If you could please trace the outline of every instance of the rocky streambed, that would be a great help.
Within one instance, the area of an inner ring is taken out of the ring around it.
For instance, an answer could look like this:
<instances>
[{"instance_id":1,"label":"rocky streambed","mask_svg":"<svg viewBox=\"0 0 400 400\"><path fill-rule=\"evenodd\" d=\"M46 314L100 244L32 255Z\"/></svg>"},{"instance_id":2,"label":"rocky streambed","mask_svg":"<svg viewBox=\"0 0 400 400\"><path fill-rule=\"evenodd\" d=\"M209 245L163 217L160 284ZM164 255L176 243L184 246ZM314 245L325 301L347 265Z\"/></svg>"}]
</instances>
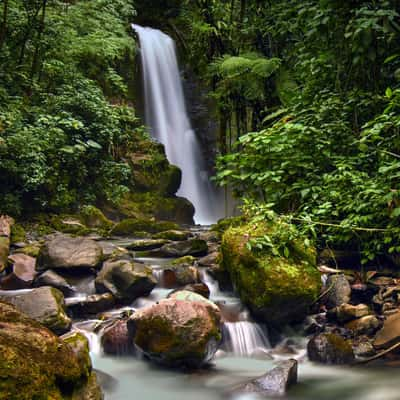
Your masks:
<instances>
[{"instance_id":1,"label":"rocky streambed","mask_svg":"<svg viewBox=\"0 0 400 400\"><path fill-rule=\"evenodd\" d=\"M387 399L399 388L389 379L396 371L383 369L397 362L396 344L400 341L397 286L394 274L375 274L367 284L360 284L353 275L326 267L315 268L310 260L297 270L289 261L279 262L280 277L263 276L270 286L268 296L257 298L263 289L257 282L267 271L253 275L252 267L263 265L255 253L249 261L246 233L237 228L228 228L221 241L221 232L210 228L166 226L146 234L104 237L92 232L84 237L57 232L43 237L27 236L24 242L12 242L10 229L4 228L1 236L7 241L0 284L0 347L0 399L31 399L44 394L52 398L81 399L127 399L134 394L143 398L209 398L253 396L267 398L286 394L294 399L334 398L355 399L362 393L384 393ZM356 362L371 362L376 357L379 366L353 367ZM300 289L291 290L290 285L295 285L298 270L303 274ZM340 370L333 366L315 367L307 359L322 364L341 364ZM291 331L284 327L290 322ZM299 307L293 312L296 301ZM315 287L318 295L313 298Z\"/></svg>"}]
</instances>

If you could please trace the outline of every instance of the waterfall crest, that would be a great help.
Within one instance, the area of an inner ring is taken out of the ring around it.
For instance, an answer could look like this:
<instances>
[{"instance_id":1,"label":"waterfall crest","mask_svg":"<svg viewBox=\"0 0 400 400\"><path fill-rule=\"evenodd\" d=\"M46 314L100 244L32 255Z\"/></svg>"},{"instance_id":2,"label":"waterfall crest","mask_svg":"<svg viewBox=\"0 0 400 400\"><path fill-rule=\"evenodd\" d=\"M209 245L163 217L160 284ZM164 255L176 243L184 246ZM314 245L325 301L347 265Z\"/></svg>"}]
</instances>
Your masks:
<instances>
[{"instance_id":1,"label":"waterfall crest","mask_svg":"<svg viewBox=\"0 0 400 400\"><path fill-rule=\"evenodd\" d=\"M223 210L222 202L209 180L199 142L191 126L186 108L182 84L179 71L174 41L167 35L159 30L132 24L132 28L136 31L139 37L145 99L145 112L146 124L150 127L152 136L164 144L168 160L182 169L182 184L177 194L190 200L195 208L195 223L207 225L213 223L224 214L218 210Z\"/></svg>"}]
</instances>

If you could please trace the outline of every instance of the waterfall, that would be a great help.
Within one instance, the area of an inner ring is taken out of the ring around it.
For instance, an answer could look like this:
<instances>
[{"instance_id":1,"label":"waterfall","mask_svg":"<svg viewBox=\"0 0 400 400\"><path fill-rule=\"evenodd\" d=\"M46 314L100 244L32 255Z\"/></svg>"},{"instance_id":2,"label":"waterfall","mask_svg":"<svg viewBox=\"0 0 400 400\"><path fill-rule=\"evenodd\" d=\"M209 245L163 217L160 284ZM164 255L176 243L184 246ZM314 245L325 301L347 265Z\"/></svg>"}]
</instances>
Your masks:
<instances>
[{"instance_id":1,"label":"waterfall","mask_svg":"<svg viewBox=\"0 0 400 400\"><path fill-rule=\"evenodd\" d=\"M186 108L182 84L179 71L174 41L166 34L158 30L133 24L132 28L137 32L139 39L142 64L145 101L145 112L146 124L150 127L152 136L164 144L168 160L182 170L182 181L181 186L177 194L190 200L195 208L195 223L207 225L213 223L224 215L218 210L223 210L223 204L209 180L199 142L191 126Z\"/></svg>"}]
</instances>

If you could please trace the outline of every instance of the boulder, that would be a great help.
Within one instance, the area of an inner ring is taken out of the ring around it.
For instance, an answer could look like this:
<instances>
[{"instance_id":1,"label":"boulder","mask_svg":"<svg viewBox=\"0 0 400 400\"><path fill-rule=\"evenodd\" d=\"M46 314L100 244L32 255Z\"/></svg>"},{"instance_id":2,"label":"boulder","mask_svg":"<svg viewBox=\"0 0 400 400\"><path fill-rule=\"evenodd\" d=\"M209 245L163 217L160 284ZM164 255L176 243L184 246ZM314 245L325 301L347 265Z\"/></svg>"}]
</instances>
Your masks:
<instances>
[{"instance_id":1,"label":"boulder","mask_svg":"<svg viewBox=\"0 0 400 400\"><path fill-rule=\"evenodd\" d=\"M132 301L139 297L148 295L156 285L157 281L152 274L152 269L142 264L127 260L112 260L105 262L95 281L96 290L100 293L110 292L118 299Z\"/></svg>"},{"instance_id":2,"label":"boulder","mask_svg":"<svg viewBox=\"0 0 400 400\"><path fill-rule=\"evenodd\" d=\"M172 230L168 230L170 231L161 232L153 235L153 239L164 239L172 241L182 241L186 240L190 238L192 234L188 231Z\"/></svg>"},{"instance_id":3,"label":"boulder","mask_svg":"<svg viewBox=\"0 0 400 400\"><path fill-rule=\"evenodd\" d=\"M351 342L336 334L332 333L325 333L314 336L308 343L307 349L309 360L326 364L351 364L354 360L354 355Z\"/></svg>"},{"instance_id":4,"label":"boulder","mask_svg":"<svg viewBox=\"0 0 400 400\"><path fill-rule=\"evenodd\" d=\"M0 285L2 289L11 290L22 289L29 288L32 284L35 277L37 273L35 269L36 263L36 259L27 255L23 254L14 254L8 257L9 262L12 264L12 272L2 279Z\"/></svg>"},{"instance_id":5,"label":"boulder","mask_svg":"<svg viewBox=\"0 0 400 400\"><path fill-rule=\"evenodd\" d=\"M101 339L102 348L105 354L116 355L124 355L133 354L135 349L134 344L132 338L129 334L126 319L120 319L122 320L117 320L110 326L104 329Z\"/></svg>"},{"instance_id":6,"label":"boulder","mask_svg":"<svg viewBox=\"0 0 400 400\"><path fill-rule=\"evenodd\" d=\"M345 327L353 332L358 335L363 334L373 334L381 325L381 323L377 317L373 315L368 315L351 321L346 324L345 323Z\"/></svg>"},{"instance_id":7,"label":"boulder","mask_svg":"<svg viewBox=\"0 0 400 400\"><path fill-rule=\"evenodd\" d=\"M108 230L112 227L113 223L108 219L105 216L101 210L93 206L84 206L80 212L80 216L82 220L87 227Z\"/></svg>"},{"instance_id":8,"label":"boulder","mask_svg":"<svg viewBox=\"0 0 400 400\"><path fill-rule=\"evenodd\" d=\"M377 333L373 344L376 349L387 349L399 343L400 343L400 311L388 317L384 322L383 326Z\"/></svg>"},{"instance_id":9,"label":"boulder","mask_svg":"<svg viewBox=\"0 0 400 400\"><path fill-rule=\"evenodd\" d=\"M37 276L33 284L36 287L46 286L50 286L55 288L61 291L65 296L71 296L74 292L74 288L69 284L65 278L55 272L56 271L48 270Z\"/></svg>"},{"instance_id":10,"label":"boulder","mask_svg":"<svg viewBox=\"0 0 400 400\"><path fill-rule=\"evenodd\" d=\"M141 309L131 316L128 322L128 329L132 333L135 345L147 356L152 360L167 366L176 367L186 366L191 367L199 367L211 360L217 349L221 339L220 318L220 312L217 306L203 297L191 292L180 292L175 294L173 298L169 298L147 308Z\"/></svg>"},{"instance_id":11,"label":"boulder","mask_svg":"<svg viewBox=\"0 0 400 400\"><path fill-rule=\"evenodd\" d=\"M111 234L115 235L126 236L132 235L133 236L142 236L137 234L138 232L157 233L170 230L179 229L178 225L174 223L165 221L155 221L148 219L133 218L129 218L121 221L115 225L111 231Z\"/></svg>"},{"instance_id":12,"label":"boulder","mask_svg":"<svg viewBox=\"0 0 400 400\"><path fill-rule=\"evenodd\" d=\"M7 216L2 215L0 218L0 273L4 271L8 264L8 259L10 248L10 244L11 228L14 222L12 218Z\"/></svg>"},{"instance_id":13,"label":"boulder","mask_svg":"<svg viewBox=\"0 0 400 400\"><path fill-rule=\"evenodd\" d=\"M281 362L274 368L261 377L241 385L233 390L235 393L248 394L253 394L258 396L267 398L274 397L280 397L285 395L290 387L297 383L297 373L298 365L297 360L292 359Z\"/></svg>"},{"instance_id":14,"label":"boulder","mask_svg":"<svg viewBox=\"0 0 400 400\"><path fill-rule=\"evenodd\" d=\"M192 283L194 284L189 284L184 286L182 289L183 290L190 291L198 294L206 298L207 299L209 299L210 295L210 290L206 284L204 283Z\"/></svg>"},{"instance_id":15,"label":"boulder","mask_svg":"<svg viewBox=\"0 0 400 400\"><path fill-rule=\"evenodd\" d=\"M351 297L351 287L346 277L342 274L335 275L330 275L327 280L326 285L327 294L324 298L325 303L328 308L333 308L349 302Z\"/></svg>"},{"instance_id":16,"label":"boulder","mask_svg":"<svg viewBox=\"0 0 400 400\"><path fill-rule=\"evenodd\" d=\"M161 280L161 285L166 288L175 288L181 286L192 284L199 282L199 275L197 270L195 267L187 266L170 266L172 267L164 268Z\"/></svg>"},{"instance_id":17,"label":"boulder","mask_svg":"<svg viewBox=\"0 0 400 400\"><path fill-rule=\"evenodd\" d=\"M127 249L134 251L144 251L157 249L170 242L168 241L170 240L162 239L139 239L134 241L127 246L126 245Z\"/></svg>"},{"instance_id":18,"label":"boulder","mask_svg":"<svg viewBox=\"0 0 400 400\"><path fill-rule=\"evenodd\" d=\"M71 400L103 400L104 398L102 391L101 386L98 379L97 373L91 372L86 382L82 385L74 390L72 395Z\"/></svg>"},{"instance_id":19,"label":"boulder","mask_svg":"<svg viewBox=\"0 0 400 400\"><path fill-rule=\"evenodd\" d=\"M333 309L336 317L339 322L343 323L369 315L370 311L368 306L364 304L353 305L345 303Z\"/></svg>"},{"instance_id":20,"label":"boulder","mask_svg":"<svg viewBox=\"0 0 400 400\"><path fill-rule=\"evenodd\" d=\"M80 317L86 316L103 312L108 310L112 308L115 304L115 299L112 293L105 293L101 294L96 294L87 296L83 298L78 297L74 298L66 299L66 306L68 310L75 318Z\"/></svg>"},{"instance_id":21,"label":"boulder","mask_svg":"<svg viewBox=\"0 0 400 400\"><path fill-rule=\"evenodd\" d=\"M261 250L248 246L251 237L255 240L267 236L272 239L276 235L279 240L279 232L286 230L294 230L294 227L277 219L269 221L246 224L241 226L228 228L222 237L221 252L221 266L223 270L228 271L231 279L241 299L251 310L256 317L270 324L278 325L301 321L306 315L310 306L316 301L320 293L321 285L321 277L315 263L315 252L313 248L304 246L304 242L291 241L287 243L287 249L291 249L286 257L278 253L276 248L273 253L270 247L266 247Z\"/></svg>"},{"instance_id":22,"label":"boulder","mask_svg":"<svg viewBox=\"0 0 400 400\"><path fill-rule=\"evenodd\" d=\"M71 321L68 317L65 312L64 296L61 292L54 288L48 287L40 287L42 288L33 289L29 291L18 294L6 294L3 292L0 296L0 300L5 301L15 306L20 311L24 313L31 318L39 322L57 334L62 334L69 330L71 326Z\"/></svg>"},{"instance_id":23,"label":"boulder","mask_svg":"<svg viewBox=\"0 0 400 400\"><path fill-rule=\"evenodd\" d=\"M71 332L66 334L61 337L62 340L69 345L73 352L79 364L80 369L85 372L86 377L90 375L92 369L92 365L91 360L89 353L89 343L86 337L83 333L75 331L76 332Z\"/></svg>"},{"instance_id":24,"label":"boulder","mask_svg":"<svg viewBox=\"0 0 400 400\"><path fill-rule=\"evenodd\" d=\"M216 264L219 254L218 252L213 252L203 257L198 260L198 265L201 266L205 267L209 267Z\"/></svg>"},{"instance_id":25,"label":"boulder","mask_svg":"<svg viewBox=\"0 0 400 400\"><path fill-rule=\"evenodd\" d=\"M93 240L81 237L77 237L75 238L67 235L59 234L54 236L42 246L38 259L37 268L39 271L49 269L72 270L70 271L93 269L97 268L100 264L103 257L102 248Z\"/></svg>"},{"instance_id":26,"label":"boulder","mask_svg":"<svg viewBox=\"0 0 400 400\"><path fill-rule=\"evenodd\" d=\"M0 302L0 398L5 399L21 400L44 399L58 399L69 398L70 393L80 393L90 382L89 368L83 365L70 345L61 339L37 322L29 318L10 305ZM98 396L87 397L77 396L73 400L98 400L102 398L100 389L97 385ZM94 388L90 391L94 394Z\"/></svg>"},{"instance_id":27,"label":"boulder","mask_svg":"<svg viewBox=\"0 0 400 400\"><path fill-rule=\"evenodd\" d=\"M189 239L189 240L178 242L174 242L167 244L161 247L160 252L163 256L168 257L181 257L189 255L194 256L203 256L207 254L208 248L207 244L205 241L198 239Z\"/></svg>"}]
</instances>

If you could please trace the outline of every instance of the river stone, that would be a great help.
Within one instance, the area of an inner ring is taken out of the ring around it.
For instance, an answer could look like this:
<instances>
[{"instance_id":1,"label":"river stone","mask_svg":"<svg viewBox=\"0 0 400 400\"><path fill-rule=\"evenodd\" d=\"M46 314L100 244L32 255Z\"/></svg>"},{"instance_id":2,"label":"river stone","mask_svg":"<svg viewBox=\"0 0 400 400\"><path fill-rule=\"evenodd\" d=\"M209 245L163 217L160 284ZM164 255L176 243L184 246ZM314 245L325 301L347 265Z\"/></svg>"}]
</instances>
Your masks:
<instances>
[{"instance_id":1,"label":"river stone","mask_svg":"<svg viewBox=\"0 0 400 400\"><path fill-rule=\"evenodd\" d=\"M93 240L81 237L74 238L68 235L56 234L42 246L38 259L37 269L40 270L53 269L80 270L93 269L98 267L102 261L103 255L102 248Z\"/></svg>"},{"instance_id":2,"label":"river stone","mask_svg":"<svg viewBox=\"0 0 400 400\"><path fill-rule=\"evenodd\" d=\"M92 368L92 364L91 359L89 353L89 344L88 340L84 334L80 332L74 331L61 336L61 339L70 346L74 353L79 364L81 370L84 371L85 375L89 376L91 372Z\"/></svg>"},{"instance_id":3,"label":"river stone","mask_svg":"<svg viewBox=\"0 0 400 400\"><path fill-rule=\"evenodd\" d=\"M345 327L353 332L358 335L361 334L371 334L375 332L381 325L381 323L377 317L373 315L368 315L362 317L358 319L353 320L344 325L346 326Z\"/></svg>"},{"instance_id":4,"label":"river stone","mask_svg":"<svg viewBox=\"0 0 400 400\"><path fill-rule=\"evenodd\" d=\"M148 295L156 285L157 281L153 276L151 268L142 264L127 260L112 260L105 262L95 281L96 290L100 293L110 292L118 299L131 301L139 297Z\"/></svg>"},{"instance_id":5,"label":"river stone","mask_svg":"<svg viewBox=\"0 0 400 400\"><path fill-rule=\"evenodd\" d=\"M400 312L397 313L390 316L384 321L383 326L378 332L376 336L373 344L376 349L385 349L389 348L398 343L400 343Z\"/></svg>"},{"instance_id":6,"label":"river stone","mask_svg":"<svg viewBox=\"0 0 400 400\"><path fill-rule=\"evenodd\" d=\"M78 297L74 298L66 299L66 305L69 312L75 317L81 317L106 311L112 308L116 304L115 299L112 293L105 293L101 294L95 294L87 296L83 298Z\"/></svg>"},{"instance_id":7,"label":"river stone","mask_svg":"<svg viewBox=\"0 0 400 400\"><path fill-rule=\"evenodd\" d=\"M274 368L263 376L242 385L234 389L234 393L248 393L267 398L284 396L290 387L297 383L297 373L298 365L297 360L292 359L281 362Z\"/></svg>"},{"instance_id":8,"label":"river stone","mask_svg":"<svg viewBox=\"0 0 400 400\"><path fill-rule=\"evenodd\" d=\"M49 287L42 287L18 294L6 294L2 293L0 300L5 301L15 306L20 311L24 313L33 319L39 322L57 334L62 334L69 330L71 326L71 321L65 313L64 296L59 290Z\"/></svg>"},{"instance_id":9,"label":"river stone","mask_svg":"<svg viewBox=\"0 0 400 400\"><path fill-rule=\"evenodd\" d=\"M122 320L117 320L110 326L105 328L102 335L101 340L102 347L105 354L116 355L124 355L133 354L135 349L134 344L132 338L129 334L126 319L120 319Z\"/></svg>"},{"instance_id":10,"label":"river stone","mask_svg":"<svg viewBox=\"0 0 400 400\"><path fill-rule=\"evenodd\" d=\"M81 386L74 390L71 400L103 400L104 398L102 391L101 386L98 379L97 373L92 372L88 378L85 384Z\"/></svg>"},{"instance_id":11,"label":"river stone","mask_svg":"<svg viewBox=\"0 0 400 400\"><path fill-rule=\"evenodd\" d=\"M74 288L68 283L66 279L52 270L47 270L37 277L36 278L33 285L36 287L46 286L50 286L55 288L61 291L65 296L69 296L74 293Z\"/></svg>"},{"instance_id":12,"label":"river stone","mask_svg":"<svg viewBox=\"0 0 400 400\"><path fill-rule=\"evenodd\" d=\"M10 400L55 399L64 399L66 393L78 391L88 383L87 369L83 368L70 345L59 338L36 321L29 318L11 305L0 302L0 398ZM89 400L89 397L76 397L75 400ZM102 396L93 398L90 400L100 400Z\"/></svg>"},{"instance_id":13,"label":"river stone","mask_svg":"<svg viewBox=\"0 0 400 400\"><path fill-rule=\"evenodd\" d=\"M354 360L354 355L351 342L336 334L332 333L325 333L314 336L308 343L307 350L310 361L313 361L326 364L351 364Z\"/></svg>"},{"instance_id":14,"label":"river stone","mask_svg":"<svg viewBox=\"0 0 400 400\"><path fill-rule=\"evenodd\" d=\"M334 308L346 303L349 303L351 295L351 286L346 278L342 273L337 275L330 275L327 280L326 287L328 292L325 297L325 303L328 308Z\"/></svg>"},{"instance_id":15,"label":"river stone","mask_svg":"<svg viewBox=\"0 0 400 400\"><path fill-rule=\"evenodd\" d=\"M8 237L4 237L0 236L0 273L4 271L6 268L8 263L8 259L10 247L10 240Z\"/></svg>"},{"instance_id":16,"label":"river stone","mask_svg":"<svg viewBox=\"0 0 400 400\"><path fill-rule=\"evenodd\" d=\"M200 281L198 271L195 267L187 266L188 267L182 266L174 266L172 267L164 268L161 281L163 287L168 288L174 288L190 284L194 284Z\"/></svg>"},{"instance_id":17,"label":"river stone","mask_svg":"<svg viewBox=\"0 0 400 400\"><path fill-rule=\"evenodd\" d=\"M198 265L201 266L205 267L209 267L216 264L219 254L219 252L213 252L203 257L198 260Z\"/></svg>"},{"instance_id":18,"label":"river stone","mask_svg":"<svg viewBox=\"0 0 400 400\"><path fill-rule=\"evenodd\" d=\"M134 251L141 251L152 250L157 249L170 242L168 241L170 240L162 239L139 239L134 241L127 246L127 249Z\"/></svg>"},{"instance_id":19,"label":"river stone","mask_svg":"<svg viewBox=\"0 0 400 400\"><path fill-rule=\"evenodd\" d=\"M24 289L30 287L37 273L35 269L36 259L27 255L23 254L14 254L8 257L8 259L13 265L12 268L12 272L5 277L1 281L1 288L8 290Z\"/></svg>"},{"instance_id":20,"label":"river stone","mask_svg":"<svg viewBox=\"0 0 400 400\"><path fill-rule=\"evenodd\" d=\"M153 235L153 239L164 239L174 241L184 241L190 238L192 234L188 231L173 230L169 230L167 231L158 233Z\"/></svg>"},{"instance_id":21,"label":"river stone","mask_svg":"<svg viewBox=\"0 0 400 400\"><path fill-rule=\"evenodd\" d=\"M135 345L147 356L152 360L167 366L176 367L186 366L197 368L210 361L214 355L221 339L220 321L221 319L220 312L217 306L203 297L191 292L178 292L174 298L169 298L147 308L141 309L131 316L128 322L128 328L132 335Z\"/></svg>"},{"instance_id":22,"label":"river stone","mask_svg":"<svg viewBox=\"0 0 400 400\"><path fill-rule=\"evenodd\" d=\"M370 312L369 308L367 305L363 304L353 305L345 303L336 308L335 311L336 317L338 321L342 323L346 322L363 317L367 316Z\"/></svg>"},{"instance_id":23,"label":"river stone","mask_svg":"<svg viewBox=\"0 0 400 400\"><path fill-rule=\"evenodd\" d=\"M203 240L197 239L189 239L189 240L178 242L173 242L165 245L161 247L160 252L163 256L168 257L181 257L189 255L194 256L206 256L208 249L207 243Z\"/></svg>"}]
</instances>

